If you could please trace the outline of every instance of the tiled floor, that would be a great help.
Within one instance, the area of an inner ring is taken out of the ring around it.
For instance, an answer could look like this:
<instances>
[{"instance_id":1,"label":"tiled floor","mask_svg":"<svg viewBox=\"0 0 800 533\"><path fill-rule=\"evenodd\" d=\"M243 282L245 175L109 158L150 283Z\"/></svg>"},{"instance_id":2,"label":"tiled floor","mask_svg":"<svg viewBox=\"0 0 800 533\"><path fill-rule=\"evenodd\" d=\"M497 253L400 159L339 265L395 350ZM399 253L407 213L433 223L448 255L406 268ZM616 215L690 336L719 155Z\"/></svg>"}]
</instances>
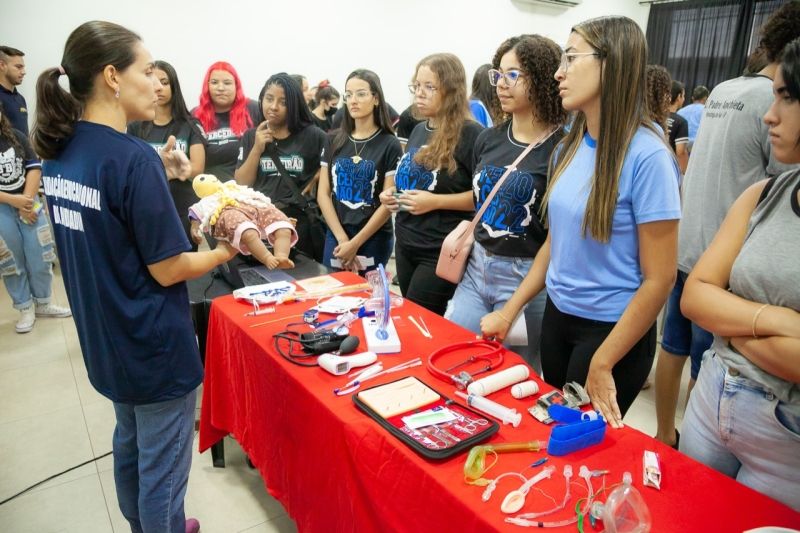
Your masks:
<instances>
[{"instance_id":1,"label":"tiled floor","mask_svg":"<svg viewBox=\"0 0 800 533\"><path fill-rule=\"evenodd\" d=\"M111 403L95 391L88 381L72 319L39 319L31 333L20 336L13 331L17 315L4 288L0 291L0 501L45 478L110 451L114 417ZM0 507L0 531L7 533L46 533L50 532L103 533L130 531L116 503L111 457L106 457L60 476ZM246 466L244 454L232 439L226 439L227 469L212 468L209 452L200 456L195 449L186 502L187 515L199 517L204 533L259 533L296 531L295 525L278 502L268 495L258 473ZM652 388L642 392L625 419L626 423L652 435L655 431L654 392ZM57 270L54 285L54 298L59 305L67 303L62 281Z\"/></svg>"}]
</instances>

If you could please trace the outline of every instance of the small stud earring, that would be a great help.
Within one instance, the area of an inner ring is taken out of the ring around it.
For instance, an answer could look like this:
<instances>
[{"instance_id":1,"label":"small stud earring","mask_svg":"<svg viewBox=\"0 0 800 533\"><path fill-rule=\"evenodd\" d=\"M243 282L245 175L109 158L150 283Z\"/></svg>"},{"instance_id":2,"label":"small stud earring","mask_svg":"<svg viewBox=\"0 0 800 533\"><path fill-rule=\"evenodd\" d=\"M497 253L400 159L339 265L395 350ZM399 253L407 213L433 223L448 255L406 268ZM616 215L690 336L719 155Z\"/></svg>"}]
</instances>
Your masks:
<instances>
[{"instance_id":1,"label":"small stud earring","mask_svg":"<svg viewBox=\"0 0 800 533\"><path fill-rule=\"evenodd\" d=\"M118 88L115 93L115 98L118 99L119 99L120 93Z\"/></svg>"}]
</instances>

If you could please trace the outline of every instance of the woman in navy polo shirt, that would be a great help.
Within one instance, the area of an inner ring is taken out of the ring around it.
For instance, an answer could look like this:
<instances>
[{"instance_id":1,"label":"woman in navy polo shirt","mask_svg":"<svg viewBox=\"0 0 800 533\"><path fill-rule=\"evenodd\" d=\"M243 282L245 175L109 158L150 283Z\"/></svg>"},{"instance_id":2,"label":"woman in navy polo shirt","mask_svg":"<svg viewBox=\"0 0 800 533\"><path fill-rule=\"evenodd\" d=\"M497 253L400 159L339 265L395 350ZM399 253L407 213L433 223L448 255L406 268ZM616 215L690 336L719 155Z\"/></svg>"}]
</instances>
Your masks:
<instances>
[{"instance_id":1,"label":"woman in navy polo shirt","mask_svg":"<svg viewBox=\"0 0 800 533\"><path fill-rule=\"evenodd\" d=\"M192 252L169 195L164 163L147 143L125 133L128 121L154 119L158 82L151 57L136 34L116 24L92 20L80 26L68 37L60 67L44 71L37 82L37 122L32 135L35 149L44 158L43 179L67 293L74 315L86 367L92 385L114 403L117 424L113 440L115 482L119 506L134 531L183 533L200 529L196 519L185 520L183 503L191 461L196 390L204 375L190 316L188 294L184 280L196 277L233 257L235 250L223 244L211 251ZM61 75L68 76L70 92L63 91L58 82ZM172 173L174 152L163 155Z\"/></svg>"}]
</instances>

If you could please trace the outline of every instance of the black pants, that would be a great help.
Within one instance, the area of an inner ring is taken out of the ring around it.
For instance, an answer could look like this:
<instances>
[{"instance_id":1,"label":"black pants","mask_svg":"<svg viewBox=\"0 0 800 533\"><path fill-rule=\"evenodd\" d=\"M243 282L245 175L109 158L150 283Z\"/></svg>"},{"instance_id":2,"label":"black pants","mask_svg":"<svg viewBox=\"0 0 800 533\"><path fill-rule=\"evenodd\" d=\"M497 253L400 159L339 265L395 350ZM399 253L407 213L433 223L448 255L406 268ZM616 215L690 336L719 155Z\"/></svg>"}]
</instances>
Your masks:
<instances>
[{"instance_id":1,"label":"black pants","mask_svg":"<svg viewBox=\"0 0 800 533\"><path fill-rule=\"evenodd\" d=\"M313 258L318 262L322 262L325 234L325 230L310 214L295 205L280 207L284 214L291 218L295 218L297 221L295 228L298 236L298 241L294 247Z\"/></svg>"},{"instance_id":2,"label":"black pants","mask_svg":"<svg viewBox=\"0 0 800 533\"><path fill-rule=\"evenodd\" d=\"M587 377L590 363L595 352L615 326L614 322L604 322L581 318L561 312L548 297L546 304L542 324L541 342L542 368L545 381L560 390L567 382L575 381L584 386ZM612 373L617 390L617 400L622 416L626 413L639 393L651 369L655 353L656 343L656 328L655 322L645 334L613 368Z\"/></svg>"},{"instance_id":3,"label":"black pants","mask_svg":"<svg viewBox=\"0 0 800 533\"><path fill-rule=\"evenodd\" d=\"M438 250L426 250L405 246L398 242L395 246L395 256L398 279L401 291L404 297L439 315L444 315L448 301L452 298L457 285L438 277L435 272L439 254Z\"/></svg>"}]
</instances>

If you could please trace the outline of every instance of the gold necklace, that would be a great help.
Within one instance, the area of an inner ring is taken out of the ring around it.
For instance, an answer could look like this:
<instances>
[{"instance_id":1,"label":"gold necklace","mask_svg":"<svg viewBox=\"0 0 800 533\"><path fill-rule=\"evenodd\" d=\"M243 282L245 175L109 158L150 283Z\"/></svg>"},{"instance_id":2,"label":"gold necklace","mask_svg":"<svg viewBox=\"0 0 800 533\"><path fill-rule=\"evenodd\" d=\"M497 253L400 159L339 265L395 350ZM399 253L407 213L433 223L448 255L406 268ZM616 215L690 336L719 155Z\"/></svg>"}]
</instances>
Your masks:
<instances>
[{"instance_id":1,"label":"gold necklace","mask_svg":"<svg viewBox=\"0 0 800 533\"><path fill-rule=\"evenodd\" d=\"M350 138L353 143L354 147L355 155L351 157L351 160L357 165L363 160L360 156L366 146L377 134L379 130L377 130L367 138L363 140L356 141L352 136ZM358 142L363 143L360 150L359 150L358 146Z\"/></svg>"}]
</instances>

